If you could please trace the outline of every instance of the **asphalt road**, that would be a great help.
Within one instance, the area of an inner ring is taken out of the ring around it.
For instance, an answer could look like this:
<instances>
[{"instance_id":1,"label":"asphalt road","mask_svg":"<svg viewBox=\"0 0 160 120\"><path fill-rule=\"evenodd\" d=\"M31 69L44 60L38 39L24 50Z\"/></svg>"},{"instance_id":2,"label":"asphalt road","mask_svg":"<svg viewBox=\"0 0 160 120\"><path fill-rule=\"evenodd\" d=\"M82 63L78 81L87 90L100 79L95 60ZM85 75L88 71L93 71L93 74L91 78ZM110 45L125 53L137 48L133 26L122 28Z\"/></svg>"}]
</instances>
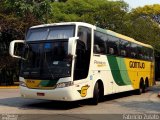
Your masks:
<instances>
[{"instance_id":1,"label":"asphalt road","mask_svg":"<svg viewBox=\"0 0 160 120\"><path fill-rule=\"evenodd\" d=\"M97 105L97 106L92 105L91 106L87 100L83 101L75 102L69 103L71 102L62 102L45 100L25 99L20 97L19 93L19 89L0 89L0 119L4 120L6 117L11 118L16 118L17 116L23 120L34 119L40 119L38 120L45 119L65 119L70 120L74 119L78 120L89 119L95 119L99 118L107 120L106 119L106 117L113 119L113 118L117 119L128 119L126 115L134 114L136 115L143 114L143 117L149 114L153 115L157 115L155 119L160 119L160 98L157 97L158 92L160 92L160 84L156 85L150 89L145 93L141 95L135 95L134 92L129 92L118 94L113 95L105 96L105 100ZM115 114L119 114L120 115L115 115Z\"/></svg>"}]
</instances>

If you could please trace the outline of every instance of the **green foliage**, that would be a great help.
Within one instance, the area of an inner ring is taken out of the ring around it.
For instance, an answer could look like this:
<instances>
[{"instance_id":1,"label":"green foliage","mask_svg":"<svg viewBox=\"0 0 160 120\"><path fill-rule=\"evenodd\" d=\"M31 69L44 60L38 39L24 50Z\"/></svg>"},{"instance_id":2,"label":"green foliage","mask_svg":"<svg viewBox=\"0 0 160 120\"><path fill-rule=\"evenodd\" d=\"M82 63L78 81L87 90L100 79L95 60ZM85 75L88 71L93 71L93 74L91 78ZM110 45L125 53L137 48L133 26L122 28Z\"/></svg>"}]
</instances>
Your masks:
<instances>
[{"instance_id":1,"label":"green foliage","mask_svg":"<svg viewBox=\"0 0 160 120\"><path fill-rule=\"evenodd\" d=\"M127 13L127 10L128 6L125 2L121 1L114 2L106 0L91 0L93 1L87 0L68 0L67 2L63 3L56 2L52 3L52 9L50 22L69 21L78 21L90 23L98 26L104 28L108 28L114 30L118 28L122 23L122 21L124 17Z\"/></svg>"},{"instance_id":2,"label":"green foliage","mask_svg":"<svg viewBox=\"0 0 160 120\"><path fill-rule=\"evenodd\" d=\"M144 17L147 16L154 20L160 24L160 4L155 4L153 5L147 5L143 7L139 7L135 9L132 10L132 16L134 16L136 18L140 16Z\"/></svg>"},{"instance_id":3,"label":"green foliage","mask_svg":"<svg viewBox=\"0 0 160 120\"><path fill-rule=\"evenodd\" d=\"M0 11L1 11L6 14L8 15L9 14L13 14L18 17L25 19L25 20L28 19L28 16L33 16L37 19L43 22L47 22L47 18L48 16L46 15L50 14L51 10L51 6L50 5L51 1L49 0L36 0L38 1L34 0L6 0L0 5L2 6Z\"/></svg>"},{"instance_id":4,"label":"green foliage","mask_svg":"<svg viewBox=\"0 0 160 120\"><path fill-rule=\"evenodd\" d=\"M129 23L129 27L127 28L129 32L127 34L132 37L139 41L152 45L157 51L160 51L160 19L160 5L156 4L154 5L149 5L142 7L137 8L132 10L129 14L129 18L130 22Z\"/></svg>"}]
</instances>

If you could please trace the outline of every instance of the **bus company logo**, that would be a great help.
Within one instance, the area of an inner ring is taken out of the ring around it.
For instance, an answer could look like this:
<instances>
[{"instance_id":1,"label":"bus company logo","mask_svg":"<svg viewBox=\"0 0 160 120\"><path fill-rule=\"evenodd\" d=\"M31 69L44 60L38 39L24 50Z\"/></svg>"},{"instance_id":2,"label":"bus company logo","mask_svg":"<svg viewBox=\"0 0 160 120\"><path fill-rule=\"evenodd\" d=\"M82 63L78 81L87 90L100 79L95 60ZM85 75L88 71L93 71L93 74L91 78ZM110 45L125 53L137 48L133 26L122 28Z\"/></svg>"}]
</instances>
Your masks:
<instances>
[{"instance_id":1,"label":"bus company logo","mask_svg":"<svg viewBox=\"0 0 160 120\"><path fill-rule=\"evenodd\" d=\"M90 86L88 85L84 85L86 86L82 86L81 90L78 90L79 94L80 92L81 97L85 97L87 95L87 91Z\"/></svg>"},{"instance_id":2,"label":"bus company logo","mask_svg":"<svg viewBox=\"0 0 160 120\"><path fill-rule=\"evenodd\" d=\"M106 66L106 62L105 62L94 60L94 64L97 64L98 67L102 67Z\"/></svg>"},{"instance_id":3,"label":"bus company logo","mask_svg":"<svg viewBox=\"0 0 160 120\"><path fill-rule=\"evenodd\" d=\"M145 63L141 62L130 61L129 64L130 68L138 68L145 69Z\"/></svg>"}]
</instances>

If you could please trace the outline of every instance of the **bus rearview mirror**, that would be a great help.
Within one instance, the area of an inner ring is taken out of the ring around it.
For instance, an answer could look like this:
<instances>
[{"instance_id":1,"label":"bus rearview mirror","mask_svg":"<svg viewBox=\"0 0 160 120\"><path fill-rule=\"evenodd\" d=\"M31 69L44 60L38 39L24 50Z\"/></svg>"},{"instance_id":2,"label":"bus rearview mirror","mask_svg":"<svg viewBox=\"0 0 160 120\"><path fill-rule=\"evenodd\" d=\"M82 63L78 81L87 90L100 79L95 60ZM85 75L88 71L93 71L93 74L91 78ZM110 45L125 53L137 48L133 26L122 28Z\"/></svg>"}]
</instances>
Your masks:
<instances>
[{"instance_id":1,"label":"bus rearview mirror","mask_svg":"<svg viewBox=\"0 0 160 120\"><path fill-rule=\"evenodd\" d=\"M76 49L77 39L78 41L79 37L71 37L73 38L69 38L68 45L68 55L76 56Z\"/></svg>"},{"instance_id":2,"label":"bus rearview mirror","mask_svg":"<svg viewBox=\"0 0 160 120\"><path fill-rule=\"evenodd\" d=\"M22 56L16 54L21 53L20 52L22 51L18 51L18 53L17 52L16 50L15 52L15 45L18 44L25 44L25 41L23 40L14 40L10 42L9 50L9 54L13 57L15 58L24 59Z\"/></svg>"}]
</instances>

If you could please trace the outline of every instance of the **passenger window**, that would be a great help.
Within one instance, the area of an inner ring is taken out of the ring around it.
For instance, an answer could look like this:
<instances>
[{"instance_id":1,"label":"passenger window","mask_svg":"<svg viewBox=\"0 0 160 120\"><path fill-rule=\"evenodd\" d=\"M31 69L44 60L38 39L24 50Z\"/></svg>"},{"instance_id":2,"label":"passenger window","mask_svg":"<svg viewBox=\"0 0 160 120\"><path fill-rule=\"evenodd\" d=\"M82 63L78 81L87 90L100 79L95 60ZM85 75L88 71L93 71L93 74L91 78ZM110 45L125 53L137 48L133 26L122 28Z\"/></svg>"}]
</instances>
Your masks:
<instances>
[{"instance_id":1,"label":"passenger window","mask_svg":"<svg viewBox=\"0 0 160 120\"><path fill-rule=\"evenodd\" d=\"M130 43L127 41L121 39L120 42L119 49L120 47L120 55L126 57L130 56L129 55L130 49Z\"/></svg>"},{"instance_id":2,"label":"passenger window","mask_svg":"<svg viewBox=\"0 0 160 120\"><path fill-rule=\"evenodd\" d=\"M98 44L95 44L94 47L94 53L96 54L100 53L101 49L100 51L100 48Z\"/></svg>"},{"instance_id":3,"label":"passenger window","mask_svg":"<svg viewBox=\"0 0 160 120\"><path fill-rule=\"evenodd\" d=\"M107 40L107 36L105 34L95 31L94 34L94 51L92 51L96 54L106 54L106 51L105 40Z\"/></svg>"},{"instance_id":4,"label":"passenger window","mask_svg":"<svg viewBox=\"0 0 160 120\"><path fill-rule=\"evenodd\" d=\"M119 47L119 39L115 37L108 35L108 41L106 42L107 46L107 53L108 53L112 55L119 55L118 49Z\"/></svg>"},{"instance_id":5,"label":"passenger window","mask_svg":"<svg viewBox=\"0 0 160 120\"><path fill-rule=\"evenodd\" d=\"M137 44L133 43L131 43L130 51L130 55L128 55L132 58L137 58Z\"/></svg>"},{"instance_id":6,"label":"passenger window","mask_svg":"<svg viewBox=\"0 0 160 120\"><path fill-rule=\"evenodd\" d=\"M114 55L114 49L110 47L109 48L109 54Z\"/></svg>"},{"instance_id":7,"label":"passenger window","mask_svg":"<svg viewBox=\"0 0 160 120\"><path fill-rule=\"evenodd\" d=\"M151 61L155 60L152 58L154 58L154 54L153 49L149 49L149 60Z\"/></svg>"},{"instance_id":8,"label":"passenger window","mask_svg":"<svg viewBox=\"0 0 160 120\"><path fill-rule=\"evenodd\" d=\"M137 53L138 57L137 55L138 59L144 59L143 52L143 47L139 45L137 45Z\"/></svg>"},{"instance_id":9,"label":"passenger window","mask_svg":"<svg viewBox=\"0 0 160 120\"><path fill-rule=\"evenodd\" d=\"M143 48L142 50L143 54L143 59L145 60L149 60L148 48L144 47Z\"/></svg>"}]
</instances>

